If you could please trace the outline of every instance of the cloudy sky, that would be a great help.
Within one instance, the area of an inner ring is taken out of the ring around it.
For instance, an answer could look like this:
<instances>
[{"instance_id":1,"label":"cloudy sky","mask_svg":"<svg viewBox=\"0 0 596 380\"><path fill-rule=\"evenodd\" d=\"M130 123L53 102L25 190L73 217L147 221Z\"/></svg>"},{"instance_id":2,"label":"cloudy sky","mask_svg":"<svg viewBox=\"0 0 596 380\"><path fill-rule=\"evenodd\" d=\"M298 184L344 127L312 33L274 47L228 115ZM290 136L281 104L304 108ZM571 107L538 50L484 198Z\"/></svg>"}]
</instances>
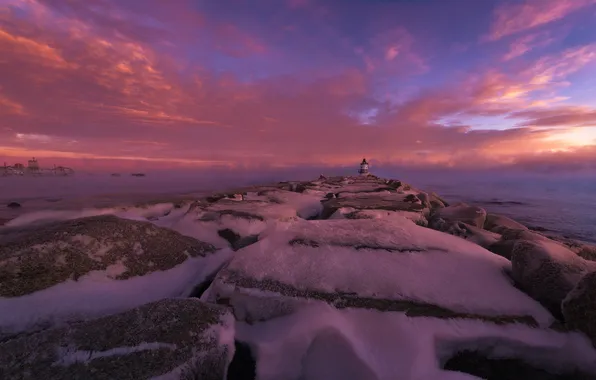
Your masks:
<instances>
[{"instance_id":1,"label":"cloudy sky","mask_svg":"<svg viewBox=\"0 0 596 380\"><path fill-rule=\"evenodd\" d=\"M379 164L461 168L505 166L596 167L596 0L78 0L0 0L0 160L15 162L35 155L46 163L103 168L151 166L162 167L225 165L233 167L317 165L336 166L357 163L364 156Z\"/></svg>"}]
</instances>

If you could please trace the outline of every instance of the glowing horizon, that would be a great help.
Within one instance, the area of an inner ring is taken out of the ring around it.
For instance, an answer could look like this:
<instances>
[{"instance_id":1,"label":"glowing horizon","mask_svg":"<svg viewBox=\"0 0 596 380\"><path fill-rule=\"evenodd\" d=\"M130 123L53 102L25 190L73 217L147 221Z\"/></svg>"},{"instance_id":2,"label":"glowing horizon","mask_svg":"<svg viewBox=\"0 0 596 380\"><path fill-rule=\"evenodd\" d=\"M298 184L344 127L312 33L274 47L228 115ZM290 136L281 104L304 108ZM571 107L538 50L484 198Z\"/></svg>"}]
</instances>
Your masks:
<instances>
[{"instance_id":1,"label":"glowing horizon","mask_svg":"<svg viewBox=\"0 0 596 380\"><path fill-rule=\"evenodd\" d=\"M145 1L88 0L82 3L63 0L0 0L6 7L0 10L0 160L12 164L34 156L57 165L103 168L134 167L288 167L304 165L334 166L355 165L364 157L377 164L459 168L528 167L596 168L596 77L592 74L596 68L596 0L464 0L394 1L280 0L198 2L193 0Z\"/></svg>"}]
</instances>

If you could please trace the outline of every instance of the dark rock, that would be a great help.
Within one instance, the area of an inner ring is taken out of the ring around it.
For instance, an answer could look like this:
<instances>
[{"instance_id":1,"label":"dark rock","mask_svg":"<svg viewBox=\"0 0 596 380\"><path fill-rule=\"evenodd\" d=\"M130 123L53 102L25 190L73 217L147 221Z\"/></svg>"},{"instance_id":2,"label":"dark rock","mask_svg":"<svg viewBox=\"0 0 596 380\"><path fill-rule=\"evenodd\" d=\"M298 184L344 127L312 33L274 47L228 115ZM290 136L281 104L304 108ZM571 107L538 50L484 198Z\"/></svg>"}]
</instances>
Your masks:
<instances>
[{"instance_id":1,"label":"dark rock","mask_svg":"<svg viewBox=\"0 0 596 380\"><path fill-rule=\"evenodd\" d=\"M21 206L21 204L17 202L11 202L7 204L7 207L13 209L20 208Z\"/></svg>"},{"instance_id":2,"label":"dark rock","mask_svg":"<svg viewBox=\"0 0 596 380\"><path fill-rule=\"evenodd\" d=\"M461 222L452 223L450 227L445 232L449 233L453 235L461 237L467 240L486 248L490 247L499 241L501 235Z\"/></svg>"},{"instance_id":3,"label":"dark rock","mask_svg":"<svg viewBox=\"0 0 596 380\"><path fill-rule=\"evenodd\" d=\"M435 203L433 204L438 205L434 207L447 207L450 205L445 199L441 197L437 194L433 192L432 191L429 195L431 204Z\"/></svg>"},{"instance_id":4,"label":"dark rock","mask_svg":"<svg viewBox=\"0 0 596 380\"><path fill-rule=\"evenodd\" d=\"M231 244L229 245L234 245L241 237L239 234L232 230L228 228L224 229L218 230L218 235L226 240Z\"/></svg>"},{"instance_id":5,"label":"dark rock","mask_svg":"<svg viewBox=\"0 0 596 380\"><path fill-rule=\"evenodd\" d=\"M215 194L205 198L206 201L210 203L214 203L222 199L226 198L226 195L224 194Z\"/></svg>"},{"instance_id":6,"label":"dark rock","mask_svg":"<svg viewBox=\"0 0 596 380\"><path fill-rule=\"evenodd\" d=\"M422 192L418 194L417 195L416 197L420 200L421 204L425 206L425 208L430 208L428 209L435 208L436 204L435 205L431 204L431 201L429 195L426 193Z\"/></svg>"},{"instance_id":7,"label":"dark rock","mask_svg":"<svg viewBox=\"0 0 596 380\"><path fill-rule=\"evenodd\" d=\"M514 247L512 257L512 277L521 289L543 305L557 317L561 317L561 302L585 274L596 270L596 264L581 258L565 247L555 242L547 241L517 241Z\"/></svg>"},{"instance_id":8,"label":"dark rock","mask_svg":"<svg viewBox=\"0 0 596 380\"><path fill-rule=\"evenodd\" d=\"M236 251L243 248L247 246L256 243L260 237L257 235L251 235L243 237L234 231L228 228L224 229L218 231L218 235L228 241L233 250Z\"/></svg>"},{"instance_id":9,"label":"dark rock","mask_svg":"<svg viewBox=\"0 0 596 380\"><path fill-rule=\"evenodd\" d=\"M552 373L540 368L538 368L518 358L509 358L496 356L492 357L480 352L466 350L458 353L447 361L443 367L445 370L462 372L470 374L486 380L594 380L595 376L577 371L572 371L562 374Z\"/></svg>"},{"instance_id":10,"label":"dark rock","mask_svg":"<svg viewBox=\"0 0 596 380\"><path fill-rule=\"evenodd\" d=\"M581 331L589 337L596 348L596 272L591 272L582 277L575 287L571 291L562 302L562 312L567 326L572 329Z\"/></svg>"},{"instance_id":11,"label":"dark rock","mask_svg":"<svg viewBox=\"0 0 596 380\"><path fill-rule=\"evenodd\" d=\"M539 226L527 226L527 228L533 231L542 232L549 232L550 230L546 228Z\"/></svg>"},{"instance_id":12,"label":"dark rock","mask_svg":"<svg viewBox=\"0 0 596 380\"><path fill-rule=\"evenodd\" d=\"M416 195L412 194L408 194L404 199L404 202L413 203L421 203L421 201Z\"/></svg>"},{"instance_id":13,"label":"dark rock","mask_svg":"<svg viewBox=\"0 0 596 380\"><path fill-rule=\"evenodd\" d=\"M252 353L249 345L239 341L235 341L235 351L233 359L228 368L226 380L252 380L256 379L256 361Z\"/></svg>"},{"instance_id":14,"label":"dark rock","mask_svg":"<svg viewBox=\"0 0 596 380\"><path fill-rule=\"evenodd\" d=\"M40 379L64 380L77 379L143 379L166 375L173 379L224 379L227 368L232 359L234 326L233 318L226 308L201 302L195 299L168 299L149 304L121 313L78 324L69 325L14 339L0 344L0 373L3 380ZM219 342L217 335L231 337Z\"/></svg>"},{"instance_id":15,"label":"dark rock","mask_svg":"<svg viewBox=\"0 0 596 380\"><path fill-rule=\"evenodd\" d=\"M32 228L10 228L0 233L0 263L3 267L0 271L0 297L17 297L47 288L70 279L76 280L81 276L93 270L106 270L108 266L121 262L126 270L113 278L120 280L140 276L160 270L170 269L191 257L205 256L214 252L216 247L168 229L158 227L148 222L135 221L118 218L114 216L97 216L61 222Z\"/></svg>"}]
</instances>

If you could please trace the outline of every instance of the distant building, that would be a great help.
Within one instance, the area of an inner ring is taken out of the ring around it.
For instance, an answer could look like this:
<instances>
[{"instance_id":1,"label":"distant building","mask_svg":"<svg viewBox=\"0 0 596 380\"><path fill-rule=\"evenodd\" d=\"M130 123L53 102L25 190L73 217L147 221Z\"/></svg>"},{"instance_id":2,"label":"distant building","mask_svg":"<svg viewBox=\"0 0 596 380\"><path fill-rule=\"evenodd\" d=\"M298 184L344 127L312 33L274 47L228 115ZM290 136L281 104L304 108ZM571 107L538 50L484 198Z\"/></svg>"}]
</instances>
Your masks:
<instances>
[{"instance_id":1,"label":"distant building","mask_svg":"<svg viewBox=\"0 0 596 380\"><path fill-rule=\"evenodd\" d=\"M38 161L37 161L34 156L31 160L28 160L28 165L27 169L32 172L39 172L40 169Z\"/></svg>"},{"instance_id":2,"label":"distant building","mask_svg":"<svg viewBox=\"0 0 596 380\"><path fill-rule=\"evenodd\" d=\"M362 162L361 162L359 171L357 172L361 175L365 176L369 174L369 165L365 158L363 158Z\"/></svg>"},{"instance_id":3,"label":"distant building","mask_svg":"<svg viewBox=\"0 0 596 380\"><path fill-rule=\"evenodd\" d=\"M69 176L74 174L74 170L71 168L60 166L55 166L52 168L44 168L40 167L39 163L35 157L28 161L27 168L23 164L17 163L12 166L8 166L5 162L3 167L0 167L0 175L5 176L13 176L17 175L20 176L27 175L44 176L48 175L55 176Z\"/></svg>"}]
</instances>

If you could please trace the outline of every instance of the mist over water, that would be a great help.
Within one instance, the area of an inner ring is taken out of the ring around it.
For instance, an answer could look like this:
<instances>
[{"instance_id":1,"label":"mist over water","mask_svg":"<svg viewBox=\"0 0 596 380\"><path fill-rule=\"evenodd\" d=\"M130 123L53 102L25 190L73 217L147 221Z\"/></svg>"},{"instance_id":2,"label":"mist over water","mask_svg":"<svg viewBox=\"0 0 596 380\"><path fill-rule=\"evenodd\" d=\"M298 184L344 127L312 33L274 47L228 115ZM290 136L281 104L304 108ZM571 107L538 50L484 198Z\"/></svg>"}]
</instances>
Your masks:
<instances>
[{"instance_id":1,"label":"mist over water","mask_svg":"<svg viewBox=\"0 0 596 380\"><path fill-rule=\"evenodd\" d=\"M0 219L10 219L28 212L47 210L60 210L135 204L140 202L187 194L196 194L256 184L263 184L287 180L307 180L316 178L319 174L340 175L354 174L353 168L325 169L311 168L252 171L246 170L155 172L147 173L147 177L134 177L124 174L120 177L113 177L105 173L78 173L71 177L0 177ZM423 190L436 192L451 202L461 201L481 206L492 212L504 214L527 225L545 228L579 240L596 243L596 178L592 177L490 173L463 173L448 171L423 171L387 168L378 170L377 174L383 177L400 179ZM19 202L23 208L11 209L4 206L10 202Z\"/></svg>"}]
</instances>

